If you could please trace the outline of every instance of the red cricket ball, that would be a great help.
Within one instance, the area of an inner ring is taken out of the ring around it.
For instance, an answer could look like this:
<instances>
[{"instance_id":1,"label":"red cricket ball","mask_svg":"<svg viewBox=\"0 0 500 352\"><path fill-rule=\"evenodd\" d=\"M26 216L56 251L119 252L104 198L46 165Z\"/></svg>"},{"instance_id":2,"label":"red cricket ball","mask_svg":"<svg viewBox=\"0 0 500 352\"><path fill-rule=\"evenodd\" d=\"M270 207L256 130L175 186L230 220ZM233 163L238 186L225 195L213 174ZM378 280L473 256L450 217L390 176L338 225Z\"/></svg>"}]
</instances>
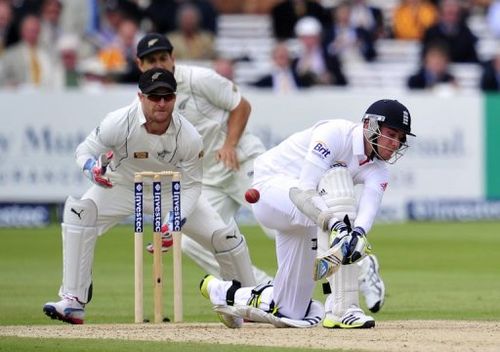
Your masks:
<instances>
[{"instance_id":1,"label":"red cricket ball","mask_svg":"<svg viewBox=\"0 0 500 352\"><path fill-rule=\"evenodd\" d=\"M245 192L245 198L247 202L252 204L257 202L260 198L260 194L259 191L253 188L249 189Z\"/></svg>"}]
</instances>

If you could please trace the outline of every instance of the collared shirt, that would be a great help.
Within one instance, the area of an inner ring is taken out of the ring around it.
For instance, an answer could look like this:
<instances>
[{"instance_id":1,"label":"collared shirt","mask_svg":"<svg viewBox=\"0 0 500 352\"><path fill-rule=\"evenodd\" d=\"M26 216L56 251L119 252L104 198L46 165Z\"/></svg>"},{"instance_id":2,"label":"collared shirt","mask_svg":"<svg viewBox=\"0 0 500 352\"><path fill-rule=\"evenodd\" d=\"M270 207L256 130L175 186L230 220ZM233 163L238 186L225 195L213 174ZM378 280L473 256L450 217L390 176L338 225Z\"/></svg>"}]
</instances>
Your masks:
<instances>
[{"instance_id":1,"label":"collared shirt","mask_svg":"<svg viewBox=\"0 0 500 352\"><path fill-rule=\"evenodd\" d=\"M363 124L338 119L320 121L310 128L294 134L278 145L257 158L255 162L255 169L259 171L259 177L266 178L279 174L298 179L298 184L301 189L316 189L320 179L327 170L335 163L342 162L346 164L352 176L355 185L360 184L364 185L359 201L357 217L355 221L355 226L361 226L366 232L370 230L380 205L389 177L388 169L385 162L377 159L367 161L364 149Z\"/></svg>"},{"instance_id":2,"label":"collared shirt","mask_svg":"<svg viewBox=\"0 0 500 352\"><path fill-rule=\"evenodd\" d=\"M201 138L193 126L180 115L174 112L168 128L162 135L151 134L147 132L144 125L146 121L140 102L136 99L132 104L112 112L108 114L95 130L76 148L76 160L81 169L89 158L94 157L112 150L114 154L113 160L106 174L114 185L123 185L131 188L135 172L142 171L179 171L182 175L181 181L182 187L182 216L188 216L193 208L201 192L202 164L203 148Z\"/></svg>"},{"instance_id":3,"label":"collared shirt","mask_svg":"<svg viewBox=\"0 0 500 352\"><path fill-rule=\"evenodd\" d=\"M238 106L241 100L241 95L239 89L234 83L219 75L210 69L192 66L175 65L175 77L177 81L177 91L176 108L179 113L192 123L202 137L205 153L203 164L204 172L203 184L215 185L232 175L232 171L224 167L222 162L216 160L216 153L223 145L227 135L227 122L231 111ZM263 152L265 148L259 139L245 130L237 146L237 156L240 163Z\"/></svg>"}]
</instances>

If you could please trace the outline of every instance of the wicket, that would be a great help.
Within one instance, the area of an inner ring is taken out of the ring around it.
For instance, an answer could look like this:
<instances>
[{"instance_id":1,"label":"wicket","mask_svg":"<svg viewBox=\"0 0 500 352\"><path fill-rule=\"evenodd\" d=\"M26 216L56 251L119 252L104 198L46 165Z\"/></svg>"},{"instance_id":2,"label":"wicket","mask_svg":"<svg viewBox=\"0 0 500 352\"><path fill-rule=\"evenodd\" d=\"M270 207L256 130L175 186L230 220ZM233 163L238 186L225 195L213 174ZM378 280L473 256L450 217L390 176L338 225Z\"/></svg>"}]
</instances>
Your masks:
<instances>
[{"instance_id":1,"label":"wicket","mask_svg":"<svg viewBox=\"0 0 500 352\"><path fill-rule=\"evenodd\" d=\"M135 230L134 251L134 267L135 289L134 293L135 305L135 323L144 323L143 290L143 245L144 219L143 215L144 209L143 196L144 192L143 178L152 178L153 198L153 259L154 313L154 322L159 323L163 321L163 274L161 226L163 222L161 213L162 203L162 196L161 192L162 186L161 177L171 177L173 228L169 230L173 237L173 294L174 322L182 322L183 318L182 287L182 279L181 224L180 204L181 200L180 172L166 171L157 172L146 171L135 173L134 182L134 226Z\"/></svg>"}]
</instances>

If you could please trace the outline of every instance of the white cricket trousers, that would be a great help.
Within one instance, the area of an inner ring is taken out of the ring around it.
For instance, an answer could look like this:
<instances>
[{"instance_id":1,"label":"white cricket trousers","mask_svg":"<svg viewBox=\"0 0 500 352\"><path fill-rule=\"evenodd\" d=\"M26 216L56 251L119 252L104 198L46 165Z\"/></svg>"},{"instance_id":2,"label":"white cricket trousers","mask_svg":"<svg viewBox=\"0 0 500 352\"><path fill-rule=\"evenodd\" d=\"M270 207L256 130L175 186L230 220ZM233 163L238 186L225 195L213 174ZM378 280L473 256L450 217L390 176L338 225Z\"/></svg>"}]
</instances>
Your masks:
<instances>
[{"instance_id":1,"label":"white cricket trousers","mask_svg":"<svg viewBox=\"0 0 500 352\"><path fill-rule=\"evenodd\" d=\"M274 280L273 300L280 314L290 318L300 320L304 318L313 295L315 283L313 279L313 270L317 249L317 226L297 209L289 198L289 189L297 185L298 180L282 175L276 175L261 179L256 175L253 187L260 191L260 200L253 205L254 215L261 224L276 231L276 250L278 270Z\"/></svg>"}]
</instances>

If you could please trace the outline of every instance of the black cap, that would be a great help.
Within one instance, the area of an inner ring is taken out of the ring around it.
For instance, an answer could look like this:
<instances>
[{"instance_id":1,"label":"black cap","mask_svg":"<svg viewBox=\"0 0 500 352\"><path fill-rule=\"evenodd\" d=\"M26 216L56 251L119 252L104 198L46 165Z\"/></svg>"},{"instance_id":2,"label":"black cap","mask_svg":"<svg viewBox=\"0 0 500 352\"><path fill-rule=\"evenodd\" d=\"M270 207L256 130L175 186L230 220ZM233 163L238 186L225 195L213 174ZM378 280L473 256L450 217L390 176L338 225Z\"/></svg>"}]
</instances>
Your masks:
<instances>
[{"instance_id":1,"label":"black cap","mask_svg":"<svg viewBox=\"0 0 500 352\"><path fill-rule=\"evenodd\" d=\"M143 94L149 94L160 88L165 88L156 93L154 94L163 95L172 93L176 91L177 84L174 75L170 71L160 68L153 68L142 73L139 79L139 88Z\"/></svg>"},{"instance_id":2,"label":"black cap","mask_svg":"<svg viewBox=\"0 0 500 352\"><path fill-rule=\"evenodd\" d=\"M396 100L384 99L383 100L379 100L370 105L366 111L364 118L374 117L381 123L389 127L403 131L408 135L415 136L415 135L411 133L411 117L407 108L402 104Z\"/></svg>"},{"instance_id":3,"label":"black cap","mask_svg":"<svg viewBox=\"0 0 500 352\"><path fill-rule=\"evenodd\" d=\"M173 47L169 40L163 35L158 33L149 33L142 38L139 42L137 46L137 57L142 58L147 55L159 51L166 51L170 53L173 51Z\"/></svg>"}]
</instances>

